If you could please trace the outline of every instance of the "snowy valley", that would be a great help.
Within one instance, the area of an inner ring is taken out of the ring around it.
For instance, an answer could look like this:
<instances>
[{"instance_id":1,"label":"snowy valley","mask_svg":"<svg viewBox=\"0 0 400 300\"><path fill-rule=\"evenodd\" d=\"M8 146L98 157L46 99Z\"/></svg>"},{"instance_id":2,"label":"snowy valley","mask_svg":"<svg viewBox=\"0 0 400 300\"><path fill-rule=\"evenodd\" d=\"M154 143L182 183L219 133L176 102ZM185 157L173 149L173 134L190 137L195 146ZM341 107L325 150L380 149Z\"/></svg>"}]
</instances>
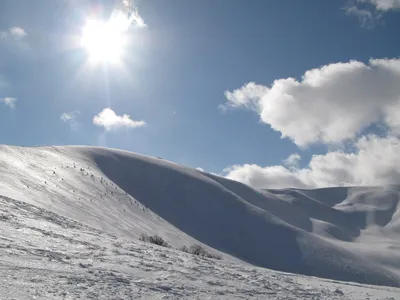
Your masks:
<instances>
[{"instance_id":1,"label":"snowy valley","mask_svg":"<svg viewBox=\"0 0 400 300\"><path fill-rule=\"evenodd\" d=\"M400 299L400 186L374 187L329 188L314 190L257 190L243 184L160 159L118 150L93 147L45 147L29 148L0 145L0 299L261 299ZM177 250L183 246L188 246L202 244L208 251L221 255L221 260L199 257ZM142 234L159 235L169 243L169 249L138 240Z\"/></svg>"}]
</instances>

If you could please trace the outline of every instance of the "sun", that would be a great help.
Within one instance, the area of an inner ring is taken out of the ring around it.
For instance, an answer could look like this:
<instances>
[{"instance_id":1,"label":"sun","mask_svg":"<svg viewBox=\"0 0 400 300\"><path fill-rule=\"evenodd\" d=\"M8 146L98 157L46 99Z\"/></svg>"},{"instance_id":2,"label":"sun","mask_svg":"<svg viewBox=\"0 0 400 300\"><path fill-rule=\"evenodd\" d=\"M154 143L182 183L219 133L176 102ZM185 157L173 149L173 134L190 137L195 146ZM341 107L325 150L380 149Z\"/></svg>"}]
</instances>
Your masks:
<instances>
[{"instance_id":1,"label":"sun","mask_svg":"<svg viewBox=\"0 0 400 300\"><path fill-rule=\"evenodd\" d=\"M113 14L109 20L105 21L94 19L88 19L85 25L82 29L81 40L81 45L86 51L90 62L97 63L118 63L121 59L127 43L127 39L126 32L129 27L129 21L123 13L119 13L117 14Z\"/></svg>"}]
</instances>

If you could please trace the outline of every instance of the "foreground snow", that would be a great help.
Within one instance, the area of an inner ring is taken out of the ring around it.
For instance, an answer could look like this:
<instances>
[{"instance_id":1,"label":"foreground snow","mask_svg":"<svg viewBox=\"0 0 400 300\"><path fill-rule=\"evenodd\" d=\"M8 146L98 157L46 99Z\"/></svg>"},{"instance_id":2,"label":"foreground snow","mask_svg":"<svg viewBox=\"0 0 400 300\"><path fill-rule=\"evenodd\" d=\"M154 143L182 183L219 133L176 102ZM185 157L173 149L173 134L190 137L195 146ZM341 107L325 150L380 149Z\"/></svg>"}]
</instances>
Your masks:
<instances>
[{"instance_id":1,"label":"foreground snow","mask_svg":"<svg viewBox=\"0 0 400 300\"><path fill-rule=\"evenodd\" d=\"M195 299L377 299L399 299L400 290L395 288L362 285L348 282L347 283L279 272L250 266L245 264L201 258L172 249L143 243L133 239L127 240L72 220L38 207L6 197L0 197L0 299L174 299L178 298Z\"/></svg>"}]
</instances>

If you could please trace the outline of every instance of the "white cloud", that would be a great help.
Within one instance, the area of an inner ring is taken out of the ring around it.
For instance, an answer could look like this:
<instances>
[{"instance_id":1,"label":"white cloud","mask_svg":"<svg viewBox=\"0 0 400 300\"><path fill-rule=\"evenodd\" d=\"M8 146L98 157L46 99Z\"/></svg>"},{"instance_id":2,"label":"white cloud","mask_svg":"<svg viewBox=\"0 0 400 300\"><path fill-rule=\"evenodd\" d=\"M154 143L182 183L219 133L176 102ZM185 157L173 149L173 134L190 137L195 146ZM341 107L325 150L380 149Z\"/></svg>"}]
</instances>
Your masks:
<instances>
[{"instance_id":1,"label":"white cloud","mask_svg":"<svg viewBox=\"0 0 400 300\"><path fill-rule=\"evenodd\" d=\"M147 25L144 21L142 17L139 15L138 10L138 9L134 4L132 0L122 0L122 5L124 8L124 13L126 13L131 16L130 17L129 20L129 24L131 24L138 27L147 27Z\"/></svg>"},{"instance_id":2,"label":"white cloud","mask_svg":"<svg viewBox=\"0 0 400 300\"><path fill-rule=\"evenodd\" d=\"M204 169L200 167L197 167L196 170L203 172L204 172Z\"/></svg>"},{"instance_id":3,"label":"white cloud","mask_svg":"<svg viewBox=\"0 0 400 300\"><path fill-rule=\"evenodd\" d=\"M93 118L93 124L98 125L96 126L104 127L106 131L111 131L120 129L125 128L130 129L144 126L147 124L143 121L136 121L131 119L129 115L125 114L119 117L111 108L106 108Z\"/></svg>"},{"instance_id":4,"label":"white cloud","mask_svg":"<svg viewBox=\"0 0 400 300\"><path fill-rule=\"evenodd\" d=\"M282 136L292 139L296 144L303 147L313 143L339 143L356 137L359 132L374 123L382 122L393 131L399 131L400 123L397 117L400 113L400 59L371 59L368 64L356 61L326 65L319 68L306 71L300 82L293 78L279 79L274 81L271 87L257 85L253 83L247 84L238 90L224 93L228 102L223 107L240 107L251 108L259 114L262 121L270 125L272 129L281 132Z\"/></svg>"},{"instance_id":5,"label":"white cloud","mask_svg":"<svg viewBox=\"0 0 400 300\"><path fill-rule=\"evenodd\" d=\"M134 23L137 27L148 27L148 26L145 22L143 18L139 15L137 9L133 14L133 16L131 17Z\"/></svg>"},{"instance_id":6,"label":"white cloud","mask_svg":"<svg viewBox=\"0 0 400 300\"><path fill-rule=\"evenodd\" d=\"M225 96L228 101L226 104L220 105L220 108L224 110L231 108L237 108L242 106L251 109L258 111L259 109L259 104L262 97L268 92L268 88L264 86L255 84L254 82L247 83L242 89L233 90L233 92L226 91Z\"/></svg>"},{"instance_id":7,"label":"white cloud","mask_svg":"<svg viewBox=\"0 0 400 300\"><path fill-rule=\"evenodd\" d=\"M27 35L26 31L22 28L20 27L13 27L9 29L9 33L14 37L17 39L21 39L27 36Z\"/></svg>"},{"instance_id":8,"label":"white cloud","mask_svg":"<svg viewBox=\"0 0 400 300\"><path fill-rule=\"evenodd\" d=\"M253 164L246 164L244 165L235 165L228 168L224 169L224 173L227 178L241 182L242 182L253 187L262 189L267 188L286 188L290 187L305 188L310 187L302 181L296 173L282 166L275 166L263 167Z\"/></svg>"},{"instance_id":9,"label":"white cloud","mask_svg":"<svg viewBox=\"0 0 400 300\"><path fill-rule=\"evenodd\" d=\"M283 161L286 166L291 167L296 167L301 159L301 156L297 153L293 153L295 154L291 154L288 158Z\"/></svg>"},{"instance_id":10,"label":"white cloud","mask_svg":"<svg viewBox=\"0 0 400 300\"><path fill-rule=\"evenodd\" d=\"M62 115L60 117L63 122L67 122L73 119L74 119L74 115L73 117L70 113L62 113Z\"/></svg>"},{"instance_id":11,"label":"white cloud","mask_svg":"<svg viewBox=\"0 0 400 300\"><path fill-rule=\"evenodd\" d=\"M293 168L289 169L282 166L277 166L261 167L257 165L236 165L224 170L224 173L228 178L242 182L257 188L310 188L334 186L347 186L380 185L398 184L400 180L400 140L395 137L390 137L380 138L373 135L360 138L355 144L356 151L353 153L347 153L339 151L331 152L324 155L314 155L306 168Z\"/></svg>"},{"instance_id":12,"label":"white cloud","mask_svg":"<svg viewBox=\"0 0 400 300\"><path fill-rule=\"evenodd\" d=\"M10 97L7 97L0 99L0 102L4 102L3 103L11 108L14 108L15 106L15 104L17 100L18 99Z\"/></svg>"},{"instance_id":13,"label":"white cloud","mask_svg":"<svg viewBox=\"0 0 400 300\"><path fill-rule=\"evenodd\" d=\"M375 6L377 10L386 11L391 10L400 9L400 0L358 0L358 2L369 3Z\"/></svg>"},{"instance_id":14,"label":"white cloud","mask_svg":"<svg viewBox=\"0 0 400 300\"><path fill-rule=\"evenodd\" d=\"M24 29L20 27L15 26L8 29L0 32L0 39L3 39L12 38L16 40L20 40L27 36L28 35Z\"/></svg>"}]
</instances>

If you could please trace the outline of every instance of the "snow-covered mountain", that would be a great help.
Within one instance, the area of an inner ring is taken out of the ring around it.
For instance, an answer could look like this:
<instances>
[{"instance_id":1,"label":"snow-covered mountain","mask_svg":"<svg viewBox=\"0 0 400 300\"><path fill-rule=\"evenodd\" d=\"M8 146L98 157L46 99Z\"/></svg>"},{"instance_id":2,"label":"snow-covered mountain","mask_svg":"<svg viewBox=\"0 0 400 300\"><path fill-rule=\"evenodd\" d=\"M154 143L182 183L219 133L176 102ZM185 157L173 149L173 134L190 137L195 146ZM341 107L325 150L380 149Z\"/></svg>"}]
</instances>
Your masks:
<instances>
[{"instance_id":1,"label":"snow-covered mountain","mask_svg":"<svg viewBox=\"0 0 400 300\"><path fill-rule=\"evenodd\" d=\"M163 160L118 150L92 147L46 147L32 148L0 146L0 226L0 257L1 277L12 286L34 285L30 280L41 262L47 271L62 270L62 276L71 271L74 275L80 269L99 272L86 274L93 279L102 270L117 268L123 286L150 291L150 286L136 283L146 281L145 268L150 269L159 276L179 281L178 272L186 280L193 268L200 271L199 278L212 277L220 283L210 284L215 295L232 299L234 294L219 288L245 277L241 290L246 290L246 285L255 288L248 295L263 298L255 292L260 285L267 290L265 280L249 280L252 271L278 284L274 276L285 280L291 276L253 267L248 264L280 271L375 285L400 286L400 230L399 187L332 188L313 190L257 190L240 183ZM200 243L224 256L219 262L192 257L188 254L141 243L137 238L143 233L160 235L175 248ZM296 275L295 280L301 291L311 282L331 285L339 283ZM163 289L162 284L154 287L158 294L166 293L174 299L175 286ZM141 267L135 271L128 268L130 259ZM342 297L342 293L326 292L326 298ZM71 284L87 283L92 281L86 277ZM207 286L198 286L199 290L206 295ZM18 269L17 281L12 280L14 271ZM269 287L275 296L279 298L276 289ZM119 276L105 273L105 278ZM224 277L223 272L227 272L234 277ZM86 268L85 261L90 261L90 268ZM44 271L40 280L48 277ZM65 276L60 282L67 285ZM154 266L158 264L160 268L159 273ZM52 299L57 292L47 296ZM197 284L191 286L195 291Z\"/></svg>"}]
</instances>

